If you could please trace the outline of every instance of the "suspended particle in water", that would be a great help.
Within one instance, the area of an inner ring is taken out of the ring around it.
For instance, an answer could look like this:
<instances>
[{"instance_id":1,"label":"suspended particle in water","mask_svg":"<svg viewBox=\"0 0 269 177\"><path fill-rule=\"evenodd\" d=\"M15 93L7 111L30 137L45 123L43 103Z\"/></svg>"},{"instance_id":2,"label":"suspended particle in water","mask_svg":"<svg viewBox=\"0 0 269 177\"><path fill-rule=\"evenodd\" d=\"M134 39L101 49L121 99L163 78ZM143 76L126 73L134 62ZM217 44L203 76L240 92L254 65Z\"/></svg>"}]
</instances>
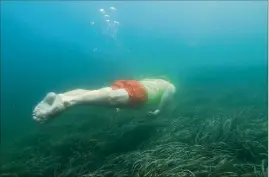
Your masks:
<instances>
[{"instance_id":1,"label":"suspended particle in water","mask_svg":"<svg viewBox=\"0 0 269 177\"><path fill-rule=\"evenodd\" d=\"M92 21L90 24L93 25L96 23Z\"/></svg>"},{"instance_id":2,"label":"suspended particle in water","mask_svg":"<svg viewBox=\"0 0 269 177\"><path fill-rule=\"evenodd\" d=\"M111 21L108 19L105 21L108 23Z\"/></svg>"},{"instance_id":3,"label":"suspended particle in water","mask_svg":"<svg viewBox=\"0 0 269 177\"><path fill-rule=\"evenodd\" d=\"M111 6L109 9L113 12L117 10L115 7Z\"/></svg>"},{"instance_id":4,"label":"suspended particle in water","mask_svg":"<svg viewBox=\"0 0 269 177\"><path fill-rule=\"evenodd\" d=\"M100 9L99 11L104 14L105 14L105 10L104 9Z\"/></svg>"},{"instance_id":5,"label":"suspended particle in water","mask_svg":"<svg viewBox=\"0 0 269 177\"><path fill-rule=\"evenodd\" d=\"M94 51L95 53L98 49L99 48L94 48L93 52Z\"/></svg>"}]
</instances>

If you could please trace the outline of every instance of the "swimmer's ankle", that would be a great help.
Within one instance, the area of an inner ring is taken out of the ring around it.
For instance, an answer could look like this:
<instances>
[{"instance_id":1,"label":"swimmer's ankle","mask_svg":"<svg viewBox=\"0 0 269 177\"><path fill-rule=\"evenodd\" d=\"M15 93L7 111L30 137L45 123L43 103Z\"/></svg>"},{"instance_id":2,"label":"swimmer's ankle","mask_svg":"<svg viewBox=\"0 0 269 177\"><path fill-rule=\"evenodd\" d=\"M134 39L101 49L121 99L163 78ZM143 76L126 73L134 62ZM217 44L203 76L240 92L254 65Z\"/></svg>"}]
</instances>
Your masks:
<instances>
[{"instance_id":1,"label":"swimmer's ankle","mask_svg":"<svg viewBox=\"0 0 269 177\"><path fill-rule=\"evenodd\" d=\"M63 94L58 94L58 95L62 101L62 103L65 109L66 108L70 107L74 105L75 105L75 101L72 96L67 96Z\"/></svg>"}]
</instances>

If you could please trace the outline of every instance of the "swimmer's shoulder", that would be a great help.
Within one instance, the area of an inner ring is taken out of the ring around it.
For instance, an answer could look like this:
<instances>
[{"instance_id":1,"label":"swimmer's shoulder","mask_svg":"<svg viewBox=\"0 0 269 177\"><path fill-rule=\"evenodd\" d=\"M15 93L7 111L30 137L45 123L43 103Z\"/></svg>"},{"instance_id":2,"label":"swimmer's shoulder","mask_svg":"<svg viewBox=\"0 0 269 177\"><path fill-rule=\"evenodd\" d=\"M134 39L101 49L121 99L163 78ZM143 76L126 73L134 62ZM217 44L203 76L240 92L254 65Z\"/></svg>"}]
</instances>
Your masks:
<instances>
[{"instance_id":1,"label":"swimmer's shoulder","mask_svg":"<svg viewBox=\"0 0 269 177\"><path fill-rule=\"evenodd\" d=\"M171 83L167 80L163 79L156 79L150 78L147 78L139 80L139 82L146 82L144 81L148 82L146 81L151 82L166 82Z\"/></svg>"}]
</instances>

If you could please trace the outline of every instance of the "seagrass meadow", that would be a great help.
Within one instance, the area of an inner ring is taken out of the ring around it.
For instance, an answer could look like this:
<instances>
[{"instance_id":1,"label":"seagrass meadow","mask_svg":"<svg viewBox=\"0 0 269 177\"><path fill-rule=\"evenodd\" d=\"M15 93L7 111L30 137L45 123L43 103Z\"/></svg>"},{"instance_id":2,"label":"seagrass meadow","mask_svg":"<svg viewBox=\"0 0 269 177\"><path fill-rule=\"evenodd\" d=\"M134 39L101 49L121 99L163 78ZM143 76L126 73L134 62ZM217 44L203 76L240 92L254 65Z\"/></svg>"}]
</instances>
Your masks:
<instances>
[{"instance_id":1,"label":"seagrass meadow","mask_svg":"<svg viewBox=\"0 0 269 177\"><path fill-rule=\"evenodd\" d=\"M218 71L207 71L207 73L199 73L199 77L190 77L181 90L176 100L175 106L172 111L156 119L149 120L137 111L124 110L116 114L114 110L108 110L100 108L83 108L66 113L53 123L42 126L10 144L1 148L1 171L4 176L45 176L179 176L219 176L223 177L238 176L263 176L265 171L265 165L267 158L267 145L268 141L267 132L267 89L265 73L263 68L251 68L252 71L231 69L219 70L223 75L218 74L219 83L215 84L215 75Z\"/></svg>"},{"instance_id":2,"label":"seagrass meadow","mask_svg":"<svg viewBox=\"0 0 269 177\"><path fill-rule=\"evenodd\" d=\"M225 177L263 177L267 175L268 157L268 69L267 65L268 51L267 1L149 1L99 1L9 1L1 2L1 122L0 177L7 177ZM148 117L145 109L121 109L118 113L114 108L93 107L86 105L74 107L53 120L44 124L39 124L32 119L33 108L41 101L45 94L51 91L59 93L79 88L92 90L107 86L117 79L166 78L174 84L177 91L173 103L166 112L155 118Z\"/></svg>"}]
</instances>

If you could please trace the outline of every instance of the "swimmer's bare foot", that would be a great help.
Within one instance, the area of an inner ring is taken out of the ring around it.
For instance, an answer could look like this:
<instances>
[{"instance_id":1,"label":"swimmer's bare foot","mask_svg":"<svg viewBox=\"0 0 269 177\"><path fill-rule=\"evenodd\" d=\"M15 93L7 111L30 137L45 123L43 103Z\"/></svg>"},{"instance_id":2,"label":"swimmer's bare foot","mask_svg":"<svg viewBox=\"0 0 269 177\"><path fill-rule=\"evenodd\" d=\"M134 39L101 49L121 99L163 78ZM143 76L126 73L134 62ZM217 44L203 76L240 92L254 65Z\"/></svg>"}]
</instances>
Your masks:
<instances>
[{"instance_id":1,"label":"swimmer's bare foot","mask_svg":"<svg viewBox=\"0 0 269 177\"><path fill-rule=\"evenodd\" d=\"M49 120L53 118L61 113L65 110L65 107L63 102L60 96L52 92L49 92L45 97L34 109L33 112L33 119L38 122L40 123L44 123Z\"/></svg>"}]
</instances>

